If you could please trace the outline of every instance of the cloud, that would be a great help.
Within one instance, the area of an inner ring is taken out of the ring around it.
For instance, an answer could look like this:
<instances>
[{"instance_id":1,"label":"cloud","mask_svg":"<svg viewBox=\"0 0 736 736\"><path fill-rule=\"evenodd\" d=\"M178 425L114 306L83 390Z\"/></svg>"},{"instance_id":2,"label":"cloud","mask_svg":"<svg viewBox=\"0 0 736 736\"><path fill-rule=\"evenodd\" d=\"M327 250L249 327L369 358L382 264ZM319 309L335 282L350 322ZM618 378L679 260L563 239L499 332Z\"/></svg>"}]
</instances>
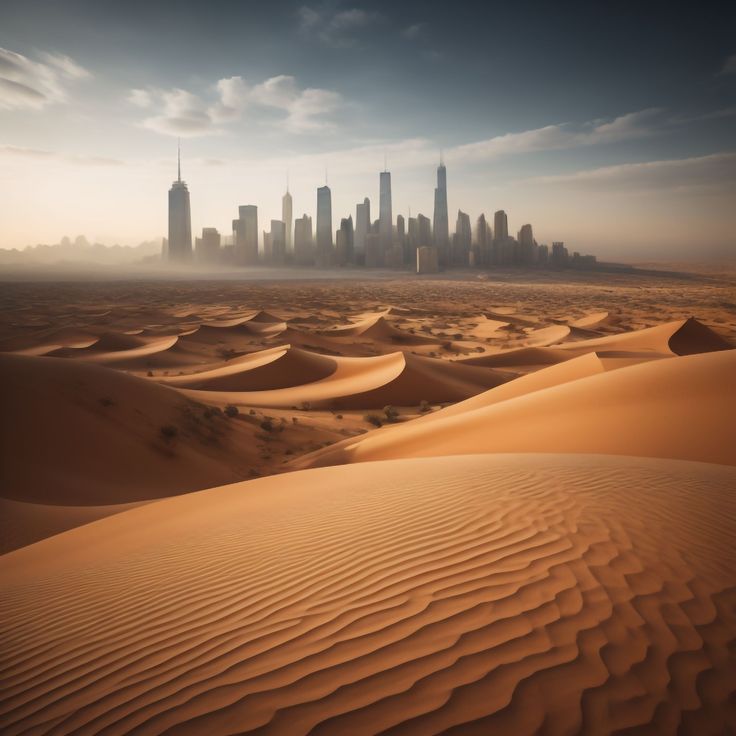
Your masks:
<instances>
[{"instance_id":1,"label":"cloud","mask_svg":"<svg viewBox=\"0 0 736 736\"><path fill-rule=\"evenodd\" d=\"M722 69L720 73L722 75L736 75L736 54L733 54L727 58Z\"/></svg>"},{"instance_id":2,"label":"cloud","mask_svg":"<svg viewBox=\"0 0 736 736\"><path fill-rule=\"evenodd\" d=\"M620 164L566 174L531 178L524 182L591 190L637 192L659 192L664 190L685 192L708 191L728 193L736 189L736 153L723 152L704 156L680 159Z\"/></svg>"},{"instance_id":3,"label":"cloud","mask_svg":"<svg viewBox=\"0 0 736 736\"><path fill-rule=\"evenodd\" d=\"M150 107L153 101L153 96L150 90L144 89L131 89L127 97L128 102L138 107L145 108Z\"/></svg>"},{"instance_id":4,"label":"cloud","mask_svg":"<svg viewBox=\"0 0 736 736\"><path fill-rule=\"evenodd\" d=\"M299 24L299 31L305 36L315 38L327 45L339 48L354 46L357 42L356 34L362 30L382 20L383 16L379 13L358 8L352 8L333 12L326 10L318 10L309 6L303 6L298 10Z\"/></svg>"},{"instance_id":5,"label":"cloud","mask_svg":"<svg viewBox=\"0 0 736 736\"><path fill-rule=\"evenodd\" d=\"M0 47L0 109L14 110L19 109L41 109L49 105L66 102L68 98L67 85L69 81L82 79L91 76L89 72L67 56L42 52L39 56L42 61L34 61L23 55Z\"/></svg>"},{"instance_id":6,"label":"cloud","mask_svg":"<svg viewBox=\"0 0 736 736\"><path fill-rule=\"evenodd\" d=\"M125 163L118 159L100 156L83 156L56 152L43 149L28 148L10 145L0 145L0 158L5 159L19 159L45 161L54 161L70 163L85 166L121 166Z\"/></svg>"},{"instance_id":7,"label":"cloud","mask_svg":"<svg viewBox=\"0 0 736 736\"><path fill-rule=\"evenodd\" d=\"M410 40L414 40L418 38L423 35L425 24L420 22L410 25L402 30L402 36Z\"/></svg>"},{"instance_id":8,"label":"cloud","mask_svg":"<svg viewBox=\"0 0 736 736\"><path fill-rule=\"evenodd\" d=\"M159 133L175 136L190 137L218 132L215 125L214 120L206 103L197 96L185 90L176 88L172 90L163 92L160 96L163 108L161 114L147 118L141 123L144 127Z\"/></svg>"},{"instance_id":9,"label":"cloud","mask_svg":"<svg viewBox=\"0 0 736 736\"><path fill-rule=\"evenodd\" d=\"M158 110L155 114L142 120L141 126L162 134L184 137L218 134L222 132L222 125L239 120L246 112L255 120L265 111L277 111L283 114L277 124L289 132L300 133L329 129L333 126L328 116L342 104L341 96L333 91L316 88L300 89L294 76L278 75L251 87L240 75L221 79L213 86L214 98L209 101L188 91L176 88L172 90L134 89L128 94L128 101L134 105Z\"/></svg>"},{"instance_id":10,"label":"cloud","mask_svg":"<svg viewBox=\"0 0 736 736\"><path fill-rule=\"evenodd\" d=\"M610 143L652 135L657 129L655 122L662 112L661 108L653 108L620 116L607 123L599 120L589 122L577 127L567 123L551 125L525 131L505 134L473 143L462 145L448 150L446 156L448 160L459 161L468 161L492 158L505 155L552 150L560 150L592 145Z\"/></svg>"}]
</instances>

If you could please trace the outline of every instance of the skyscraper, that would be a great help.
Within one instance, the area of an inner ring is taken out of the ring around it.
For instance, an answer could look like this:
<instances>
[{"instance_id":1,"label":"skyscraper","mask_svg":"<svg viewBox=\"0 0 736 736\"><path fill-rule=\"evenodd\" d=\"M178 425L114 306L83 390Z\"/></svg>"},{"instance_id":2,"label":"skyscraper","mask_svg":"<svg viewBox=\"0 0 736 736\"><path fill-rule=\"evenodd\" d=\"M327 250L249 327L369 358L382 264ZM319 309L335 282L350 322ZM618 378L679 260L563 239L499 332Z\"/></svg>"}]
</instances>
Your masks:
<instances>
[{"instance_id":1,"label":"skyscraper","mask_svg":"<svg viewBox=\"0 0 736 736\"><path fill-rule=\"evenodd\" d=\"M380 174L379 220L379 231L380 249L382 254L391 248L393 239L392 195L391 192L391 173L383 170Z\"/></svg>"},{"instance_id":2,"label":"skyscraper","mask_svg":"<svg viewBox=\"0 0 736 736\"><path fill-rule=\"evenodd\" d=\"M172 185L168 193L169 211L168 244L168 261L185 262L191 260L192 254L192 244L190 198L186 183L181 180L180 149L178 147L178 166L177 179Z\"/></svg>"},{"instance_id":3,"label":"skyscraper","mask_svg":"<svg viewBox=\"0 0 736 736\"><path fill-rule=\"evenodd\" d=\"M254 265L258 263L258 220L257 207L253 205L240 205L239 210L239 218L232 221L233 233L234 257L236 263L240 265Z\"/></svg>"},{"instance_id":4,"label":"skyscraper","mask_svg":"<svg viewBox=\"0 0 736 736\"><path fill-rule=\"evenodd\" d=\"M293 252L293 245L292 234L293 232L292 197L289 190L287 181L287 189L282 198L282 220L285 225L285 245L287 253Z\"/></svg>"},{"instance_id":5,"label":"skyscraper","mask_svg":"<svg viewBox=\"0 0 736 736\"><path fill-rule=\"evenodd\" d=\"M434 242L438 250L439 261L442 266L449 261L449 221L447 195L447 189L446 168L441 158L437 171L437 186L434 193L434 205L433 226Z\"/></svg>"},{"instance_id":6,"label":"skyscraper","mask_svg":"<svg viewBox=\"0 0 736 736\"><path fill-rule=\"evenodd\" d=\"M456 225L456 229L453 240L453 262L458 265L465 266L469 265L469 256L472 238L471 225L470 218L468 214L458 210Z\"/></svg>"},{"instance_id":7,"label":"skyscraper","mask_svg":"<svg viewBox=\"0 0 736 736\"><path fill-rule=\"evenodd\" d=\"M332 220L331 191L327 185L317 188L317 217L316 230L317 260L318 266L325 267L330 265L332 261L333 247Z\"/></svg>"},{"instance_id":8,"label":"skyscraper","mask_svg":"<svg viewBox=\"0 0 736 736\"><path fill-rule=\"evenodd\" d=\"M495 212L494 217L494 241L502 242L508 239L508 222L506 212L501 210Z\"/></svg>"},{"instance_id":9,"label":"skyscraper","mask_svg":"<svg viewBox=\"0 0 736 736\"><path fill-rule=\"evenodd\" d=\"M354 262L354 232L352 216L341 219L340 227L336 235L336 259L337 265L343 266Z\"/></svg>"},{"instance_id":10,"label":"skyscraper","mask_svg":"<svg viewBox=\"0 0 736 736\"><path fill-rule=\"evenodd\" d=\"M475 249L476 254L475 265L485 267L489 266L492 262L491 253L491 231L488 225L484 214L481 214L477 220L476 228Z\"/></svg>"},{"instance_id":11,"label":"skyscraper","mask_svg":"<svg viewBox=\"0 0 736 736\"><path fill-rule=\"evenodd\" d=\"M365 249L365 238L370 228L370 200L366 197L362 203L357 204L356 209L356 215L354 239L354 246L357 254L363 254Z\"/></svg>"},{"instance_id":12,"label":"skyscraper","mask_svg":"<svg viewBox=\"0 0 736 736\"><path fill-rule=\"evenodd\" d=\"M526 224L521 227L517 237L519 245L520 259L523 264L530 265L536 261L537 244L534 238L531 224Z\"/></svg>"},{"instance_id":13,"label":"skyscraper","mask_svg":"<svg viewBox=\"0 0 736 736\"><path fill-rule=\"evenodd\" d=\"M203 228L201 238L195 238L195 256L196 260L202 263L215 263L219 260L221 248L221 237L219 232L214 228Z\"/></svg>"},{"instance_id":14,"label":"skyscraper","mask_svg":"<svg viewBox=\"0 0 736 736\"><path fill-rule=\"evenodd\" d=\"M271 257L270 262L275 265L283 265L285 261L286 249L286 227L284 222L279 220L271 220L271 227L269 236L271 251Z\"/></svg>"},{"instance_id":15,"label":"skyscraper","mask_svg":"<svg viewBox=\"0 0 736 736\"><path fill-rule=\"evenodd\" d=\"M296 263L300 265L314 265L314 250L313 235L312 218L305 213L302 218L297 218L295 222L294 235L294 246Z\"/></svg>"}]
</instances>

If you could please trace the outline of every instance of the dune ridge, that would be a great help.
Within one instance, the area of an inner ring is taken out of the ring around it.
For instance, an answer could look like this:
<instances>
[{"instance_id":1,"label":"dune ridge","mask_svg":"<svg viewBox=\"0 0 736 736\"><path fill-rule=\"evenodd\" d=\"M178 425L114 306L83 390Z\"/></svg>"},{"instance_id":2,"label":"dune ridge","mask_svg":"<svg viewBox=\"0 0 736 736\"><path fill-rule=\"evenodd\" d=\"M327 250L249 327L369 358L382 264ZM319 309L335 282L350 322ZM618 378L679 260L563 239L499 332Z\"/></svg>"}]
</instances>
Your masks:
<instances>
[{"instance_id":1,"label":"dune ridge","mask_svg":"<svg viewBox=\"0 0 736 736\"><path fill-rule=\"evenodd\" d=\"M499 401L494 400L495 389L426 419L370 433L299 458L292 467L308 467L394 458L494 452L584 452L684 459L736 465L732 439L736 434L736 349L639 363L600 373L595 370L574 380L551 381L545 386L544 371L528 377L531 391L518 393L519 384L501 388Z\"/></svg>"},{"instance_id":2,"label":"dune ridge","mask_svg":"<svg viewBox=\"0 0 736 736\"><path fill-rule=\"evenodd\" d=\"M735 661L728 654L736 623L734 578L735 468L698 463L598 456L497 455L367 463L358 475L349 467L300 472L289 485L274 477L169 499L98 521L0 557L0 670L3 686L0 721L3 732L183 734L286 733L467 733L610 732L639 727L696 734L725 732L734 725Z\"/></svg>"}]
</instances>

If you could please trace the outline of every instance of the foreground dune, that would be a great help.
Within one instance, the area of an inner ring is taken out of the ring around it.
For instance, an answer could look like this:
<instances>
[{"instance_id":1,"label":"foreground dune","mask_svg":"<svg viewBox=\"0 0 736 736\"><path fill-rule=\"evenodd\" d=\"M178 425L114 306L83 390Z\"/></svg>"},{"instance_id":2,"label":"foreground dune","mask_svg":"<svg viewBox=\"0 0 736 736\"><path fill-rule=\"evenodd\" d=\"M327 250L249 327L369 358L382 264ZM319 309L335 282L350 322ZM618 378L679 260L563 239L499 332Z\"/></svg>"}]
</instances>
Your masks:
<instances>
[{"instance_id":1,"label":"foreground dune","mask_svg":"<svg viewBox=\"0 0 736 736\"><path fill-rule=\"evenodd\" d=\"M501 401L496 401L493 390L424 420L385 428L299 458L294 467L309 467L394 458L494 452L581 452L670 458L736 464L733 439L736 434L736 349L711 353L649 361L602 373L581 362L553 367L554 379L545 381L545 370L525 378L528 393L514 381L499 391Z\"/></svg>"},{"instance_id":2,"label":"foreground dune","mask_svg":"<svg viewBox=\"0 0 736 736\"><path fill-rule=\"evenodd\" d=\"M60 358L0 355L0 386L3 411L0 420L0 496L16 501L65 506L122 504L170 495L218 485L249 477L248 452L243 450L237 436L247 429L218 415L205 420L202 407L187 399L172 389L101 366ZM162 427L175 427L176 437L169 437L162 433Z\"/></svg>"},{"instance_id":3,"label":"foreground dune","mask_svg":"<svg viewBox=\"0 0 736 736\"><path fill-rule=\"evenodd\" d=\"M735 729L736 664L731 650L736 623L735 468L697 463L597 456L499 455L385 462L272 477L160 501L84 526L0 557L0 668L3 691L0 724L3 733L269 734L470 733L607 733L642 727L658 733L718 734Z\"/></svg>"}]
</instances>

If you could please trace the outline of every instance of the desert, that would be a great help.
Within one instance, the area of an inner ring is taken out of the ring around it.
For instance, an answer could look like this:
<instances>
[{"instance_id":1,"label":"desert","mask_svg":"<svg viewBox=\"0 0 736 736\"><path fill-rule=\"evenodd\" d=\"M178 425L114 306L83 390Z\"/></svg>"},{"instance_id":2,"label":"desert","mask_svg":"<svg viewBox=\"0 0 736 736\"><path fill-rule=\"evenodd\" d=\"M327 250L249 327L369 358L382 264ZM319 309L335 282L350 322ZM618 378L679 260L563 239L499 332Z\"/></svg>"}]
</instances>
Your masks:
<instances>
[{"instance_id":1,"label":"desert","mask_svg":"<svg viewBox=\"0 0 736 736\"><path fill-rule=\"evenodd\" d=\"M2 387L0 569L0 727L3 733L133 734L342 733L728 733L735 728L736 546L736 312L730 275L636 273L528 276L510 271L500 279L391 277L228 281L7 281L0 296L0 383Z\"/></svg>"}]
</instances>

